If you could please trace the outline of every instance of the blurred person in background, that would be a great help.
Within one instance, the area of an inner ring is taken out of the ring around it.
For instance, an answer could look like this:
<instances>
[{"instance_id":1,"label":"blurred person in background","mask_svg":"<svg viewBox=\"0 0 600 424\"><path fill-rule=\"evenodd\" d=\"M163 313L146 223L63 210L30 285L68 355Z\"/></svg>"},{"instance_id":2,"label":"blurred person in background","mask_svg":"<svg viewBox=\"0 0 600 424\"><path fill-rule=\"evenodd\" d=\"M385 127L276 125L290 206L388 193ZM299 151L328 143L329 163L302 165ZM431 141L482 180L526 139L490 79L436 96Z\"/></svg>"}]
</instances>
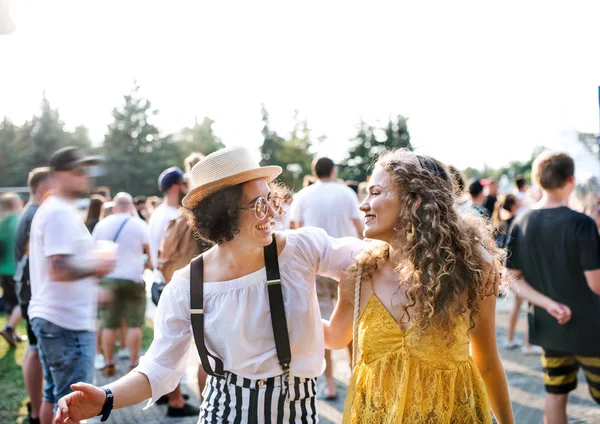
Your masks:
<instances>
[{"instance_id":1,"label":"blurred person in background","mask_svg":"<svg viewBox=\"0 0 600 424\"><path fill-rule=\"evenodd\" d=\"M85 220L85 224L91 234L98 223L104 216L104 206L106 202L106 198L99 194L93 194L90 198L90 202L88 206L88 210L87 215Z\"/></svg>"},{"instance_id":2,"label":"blurred person in background","mask_svg":"<svg viewBox=\"0 0 600 424\"><path fill-rule=\"evenodd\" d=\"M529 200L527 194L529 188L529 184L528 184L526 179L522 176L519 175L515 177L515 184L517 190L515 194L520 203L520 207L517 212L517 216L521 214L526 211L529 207Z\"/></svg>"},{"instance_id":3,"label":"blurred person in background","mask_svg":"<svg viewBox=\"0 0 600 424\"><path fill-rule=\"evenodd\" d=\"M118 244L115 267L113 271L102 278L102 286L111 292L111 301L107 308L102 312L102 343L105 356L104 376L114 376L116 369L114 358L117 328L119 330L124 319L128 329L125 343L121 345L121 349L128 348L131 362L130 369L138 365L142 340L142 328L145 319L146 299L145 288L142 276L145 267L152 268L149 261L144 265L144 254L149 254L148 229L146 222L132 215L134 209L133 198L127 193L118 193L114 199L114 214L99 222L92 235L94 241L107 240Z\"/></svg>"},{"instance_id":4,"label":"blurred person in background","mask_svg":"<svg viewBox=\"0 0 600 424\"><path fill-rule=\"evenodd\" d=\"M12 348L16 348L18 342L23 341L23 338L17 334L15 329L22 318L22 315L17 296L14 277L16 271L15 250L15 241L19 216L22 209L23 203L18 194L14 193L6 193L0 196L0 208L2 211L2 216L0 219L0 283L3 290L4 307L8 319L7 324L0 332L0 333Z\"/></svg>"},{"instance_id":5,"label":"blurred person in background","mask_svg":"<svg viewBox=\"0 0 600 424\"><path fill-rule=\"evenodd\" d=\"M104 203L102 215L101 219L105 218L113 214L114 212L114 202L112 201L107 201Z\"/></svg>"},{"instance_id":6,"label":"blurred person in background","mask_svg":"<svg viewBox=\"0 0 600 424\"><path fill-rule=\"evenodd\" d=\"M154 212L161 204L162 203L161 199L157 196L151 196L147 198L146 204L146 208L149 219Z\"/></svg>"},{"instance_id":7,"label":"blurred person in background","mask_svg":"<svg viewBox=\"0 0 600 424\"><path fill-rule=\"evenodd\" d=\"M498 202L493 216L493 222L497 232L496 237L497 246L502 249L506 249L509 237L511 227L515 219L518 210L520 206L520 202L516 196L512 194L507 194ZM522 305L523 300L518 294L514 293L514 302L509 317L506 339L503 344L503 348L511 350L521 347L524 355L537 355L541 354L541 349L528 343L515 338L515 331ZM525 335L527 341L527 331Z\"/></svg>"},{"instance_id":8,"label":"blurred person in background","mask_svg":"<svg viewBox=\"0 0 600 424\"><path fill-rule=\"evenodd\" d=\"M137 215L141 220L147 221L149 217L148 218L147 203L147 198L144 196L136 196L133 201Z\"/></svg>"},{"instance_id":9,"label":"blurred person in background","mask_svg":"<svg viewBox=\"0 0 600 424\"><path fill-rule=\"evenodd\" d=\"M313 174L317 182L305 188L299 192L292 206L290 214L290 220L293 224L293 228L312 227L324 229L329 236L334 238L349 237L362 237L363 224L362 223L357 194L343 183L338 182L336 166L332 160L326 157L313 160ZM316 275L316 285L321 315L322 319L329 319L332 313L338 297L338 282L330 278ZM336 381L333 377L333 363L331 351L326 349L325 354L326 366L325 370L326 386L324 396L326 400L333 400L337 399Z\"/></svg>"},{"instance_id":10,"label":"blurred person in background","mask_svg":"<svg viewBox=\"0 0 600 424\"><path fill-rule=\"evenodd\" d=\"M484 188L480 180L474 180L469 186L470 204L471 208L484 218L489 218L490 216L487 210L483 205L485 200Z\"/></svg>"},{"instance_id":11,"label":"blurred person in background","mask_svg":"<svg viewBox=\"0 0 600 424\"><path fill-rule=\"evenodd\" d=\"M187 184L184 179L184 173L179 167L172 167L163 171L158 178L158 185L160 190L164 195L164 201L153 212L150 218L149 225L150 258L156 269L158 265L158 254L160 247L163 234L170 221L176 218L179 214L179 209L181 202L187 191Z\"/></svg>"},{"instance_id":12,"label":"blurred person in background","mask_svg":"<svg viewBox=\"0 0 600 424\"><path fill-rule=\"evenodd\" d=\"M28 418L30 424L39 424L40 410L42 399L43 372L37 348L37 341L29 319L28 308L31 297L29 262L29 257L28 253L31 225L34 216L42 203L51 192L50 175L49 167L41 167L33 170L29 173L27 183L30 190L30 198L19 220L16 233L15 244L15 257L17 264L15 276L16 291L23 317L26 321L29 346L23 360L22 368L24 384L30 400L28 404Z\"/></svg>"},{"instance_id":13,"label":"blurred person in background","mask_svg":"<svg viewBox=\"0 0 600 424\"><path fill-rule=\"evenodd\" d=\"M569 393L577 387L579 369L583 368L592 398L600 404L600 291L600 237L596 224L590 217L568 208L569 200L575 186L575 165L572 157L565 153L544 152L534 160L532 171L533 180L543 193L542 199L530 209L515 219L507 245L508 253L507 266L509 278L516 282L512 288L533 306L529 313L529 342L543 348L541 362L544 370L543 379L546 391L544 414L544 422L550 424L567 424L566 412Z\"/></svg>"},{"instance_id":14,"label":"blurred person in background","mask_svg":"<svg viewBox=\"0 0 600 424\"><path fill-rule=\"evenodd\" d=\"M487 182L487 194L483 206L487 210L489 218L493 215L497 201L498 197L498 180L492 179Z\"/></svg>"},{"instance_id":15,"label":"blurred person in background","mask_svg":"<svg viewBox=\"0 0 600 424\"><path fill-rule=\"evenodd\" d=\"M79 382L93 382L94 365L97 294L97 277L108 274L114 266L114 259L95 252L92 237L76 209L76 200L88 196L90 187L89 166L98 162L97 158L85 157L79 148L66 147L53 153L50 159L50 168L53 192L40 206L32 221L29 250L31 297L28 312L37 341L45 381L43 401L40 413L41 424L47 424L52 421L53 409L61 397L71 392L71 384Z\"/></svg>"}]
</instances>

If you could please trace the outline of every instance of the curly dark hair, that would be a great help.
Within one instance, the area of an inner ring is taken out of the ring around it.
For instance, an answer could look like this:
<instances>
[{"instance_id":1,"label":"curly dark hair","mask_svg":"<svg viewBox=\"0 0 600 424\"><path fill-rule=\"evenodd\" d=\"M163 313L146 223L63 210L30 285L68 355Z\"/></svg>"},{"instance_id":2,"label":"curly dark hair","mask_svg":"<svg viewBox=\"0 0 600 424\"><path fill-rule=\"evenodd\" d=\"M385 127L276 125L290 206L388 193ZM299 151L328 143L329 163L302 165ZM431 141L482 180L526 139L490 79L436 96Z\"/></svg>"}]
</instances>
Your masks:
<instances>
[{"instance_id":1,"label":"curly dark hair","mask_svg":"<svg viewBox=\"0 0 600 424\"><path fill-rule=\"evenodd\" d=\"M239 185L227 187L212 194L201 200L189 209L182 209L187 216L188 224L196 236L212 244L221 244L227 241L231 241L239 231L239 202L242 196L242 186Z\"/></svg>"},{"instance_id":2,"label":"curly dark hair","mask_svg":"<svg viewBox=\"0 0 600 424\"><path fill-rule=\"evenodd\" d=\"M190 209L182 208L183 212L187 215L188 224L196 236L205 241L211 244L220 244L232 240L235 235L239 233L239 203L242 196L242 185L241 184L224 188L208 196L200 201ZM277 182L270 182L269 187L273 196L277 196L285 201L292 194L287 186ZM275 220L281 215L286 214L281 207L276 213Z\"/></svg>"}]
</instances>

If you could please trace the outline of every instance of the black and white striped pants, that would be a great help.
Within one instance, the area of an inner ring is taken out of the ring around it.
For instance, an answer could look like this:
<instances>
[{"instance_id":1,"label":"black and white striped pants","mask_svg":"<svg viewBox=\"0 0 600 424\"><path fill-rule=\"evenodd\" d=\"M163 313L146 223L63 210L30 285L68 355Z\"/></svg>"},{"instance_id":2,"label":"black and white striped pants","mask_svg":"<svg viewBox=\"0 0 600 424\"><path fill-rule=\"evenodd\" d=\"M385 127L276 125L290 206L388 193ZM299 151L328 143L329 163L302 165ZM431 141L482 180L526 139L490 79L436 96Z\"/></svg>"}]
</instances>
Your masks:
<instances>
[{"instance_id":1,"label":"black and white striped pants","mask_svg":"<svg viewBox=\"0 0 600 424\"><path fill-rule=\"evenodd\" d=\"M279 376L262 380L253 380L244 378L227 372L226 377L208 376L203 395L204 401L201 406L199 423L206 424L218 423L251 424L272 424L293 423L306 424L318 422L316 399L316 378L307 378Z\"/></svg>"}]
</instances>

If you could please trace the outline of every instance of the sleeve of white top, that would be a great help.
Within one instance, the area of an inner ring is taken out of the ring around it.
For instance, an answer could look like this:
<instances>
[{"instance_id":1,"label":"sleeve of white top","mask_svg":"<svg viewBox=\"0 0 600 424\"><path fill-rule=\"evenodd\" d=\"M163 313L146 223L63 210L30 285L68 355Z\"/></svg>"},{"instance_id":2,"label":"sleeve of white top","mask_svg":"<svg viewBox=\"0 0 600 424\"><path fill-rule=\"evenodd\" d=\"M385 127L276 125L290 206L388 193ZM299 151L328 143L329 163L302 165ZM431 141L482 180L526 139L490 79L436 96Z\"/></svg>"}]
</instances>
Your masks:
<instances>
[{"instance_id":1,"label":"sleeve of white top","mask_svg":"<svg viewBox=\"0 0 600 424\"><path fill-rule=\"evenodd\" d=\"M144 409L149 407L163 395L172 392L180 381L185 372L187 355L192 341L190 311L190 293L185 288L190 282L176 277L164 289L156 311L154 323L154 340L145 355L140 358L139 364L135 371L145 374L150 382L152 394L152 398Z\"/></svg>"},{"instance_id":2,"label":"sleeve of white top","mask_svg":"<svg viewBox=\"0 0 600 424\"><path fill-rule=\"evenodd\" d=\"M332 278L339 281L343 273L353 262L357 256L365 247L365 242L353 237L348 237L336 239L331 237L322 229L310 227L306 227L298 230L297 237L297 244L298 252L311 266L316 274Z\"/></svg>"}]
</instances>

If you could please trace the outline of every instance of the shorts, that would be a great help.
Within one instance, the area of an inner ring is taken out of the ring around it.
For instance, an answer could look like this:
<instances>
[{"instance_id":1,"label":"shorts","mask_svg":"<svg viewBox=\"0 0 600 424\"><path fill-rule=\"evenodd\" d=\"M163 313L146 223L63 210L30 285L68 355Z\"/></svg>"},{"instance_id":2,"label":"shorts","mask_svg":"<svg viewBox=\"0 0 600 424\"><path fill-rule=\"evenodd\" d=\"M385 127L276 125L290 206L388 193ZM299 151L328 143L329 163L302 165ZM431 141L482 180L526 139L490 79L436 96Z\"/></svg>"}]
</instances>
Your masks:
<instances>
[{"instance_id":1,"label":"shorts","mask_svg":"<svg viewBox=\"0 0 600 424\"><path fill-rule=\"evenodd\" d=\"M94 362L96 351L96 333L89 331L79 331L62 328L44 319L35 317L31 320L33 330L38 340L38 350L43 369L44 381L44 401L55 405L55 410L59 399L72 392L70 385L78 382L93 383L94 373Z\"/></svg>"},{"instance_id":2,"label":"shorts","mask_svg":"<svg viewBox=\"0 0 600 424\"><path fill-rule=\"evenodd\" d=\"M102 328L109 329L116 329L121 327L124 318L128 328L142 327L145 321L146 299L145 287L143 283L138 283L131 280L105 278L101 281L103 287L111 290L112 294L112 303L101 313Z\"/></svg>"},{"instance_id":3,"label":"shorts","mask_svg":"<svg viewBox=\"0 0 600 424\"><path fill-rule=\"evenodd\" d=\"M332 314L338 298L338 282L330 278L317 275L316 278L316 290L322 318L329 320Z\"/></svg>"},{"instance_id":4,"label":"shorts","mask_svg":"<svg viewBox=\"0 0 600 424\"><path fill-rule=\"evenodd\" d=\"M578 383L578 372L580 367L582 368L589 387L590 393L593 399L600 404L600 357L592 357L568 354L549 349L545 349L541 358L543 369L543 376L546 392L552 394L567 394L575 389Z\"/></svg>"},{"instance_id":5,"label":"shorts","mask_svg":"<svg viewBox=\"0 0 600 424\"><path fill-rule=\"evenodd\" d=\"M3 290L4 308L7 315L10 315L15 307L17 307L19 304L16 293L16 288L14 280L12 275L0 275L0 284Z\"/></svg>"},{"instance_id":6,"label":"shorts","mask_svg":"<svg viewBox=\"0 0 600 424\"><path fill-rule=\"evenodd\" d=\"M208 376L202 396L204 400L201 406L199 424L219 422L266 423L317 423L317 389L316 378L304 378L292 376L280 376L259 380L252 380L227 372L224 377Z\"/></svg>"},{"instance_id":7,"label":"shorts","mask_svg":"<svg viewBox=\"0 0 600 424\"><path fill-rule=\"evenodd\" d=\"M30 320L28 314L28 303L26 304L20 304L23 319L27 320L26 321L26 325L28 338L28 342L30 347L37 348L37 339L34 332L33 331Z\"/></svg>"}]
</instances>

